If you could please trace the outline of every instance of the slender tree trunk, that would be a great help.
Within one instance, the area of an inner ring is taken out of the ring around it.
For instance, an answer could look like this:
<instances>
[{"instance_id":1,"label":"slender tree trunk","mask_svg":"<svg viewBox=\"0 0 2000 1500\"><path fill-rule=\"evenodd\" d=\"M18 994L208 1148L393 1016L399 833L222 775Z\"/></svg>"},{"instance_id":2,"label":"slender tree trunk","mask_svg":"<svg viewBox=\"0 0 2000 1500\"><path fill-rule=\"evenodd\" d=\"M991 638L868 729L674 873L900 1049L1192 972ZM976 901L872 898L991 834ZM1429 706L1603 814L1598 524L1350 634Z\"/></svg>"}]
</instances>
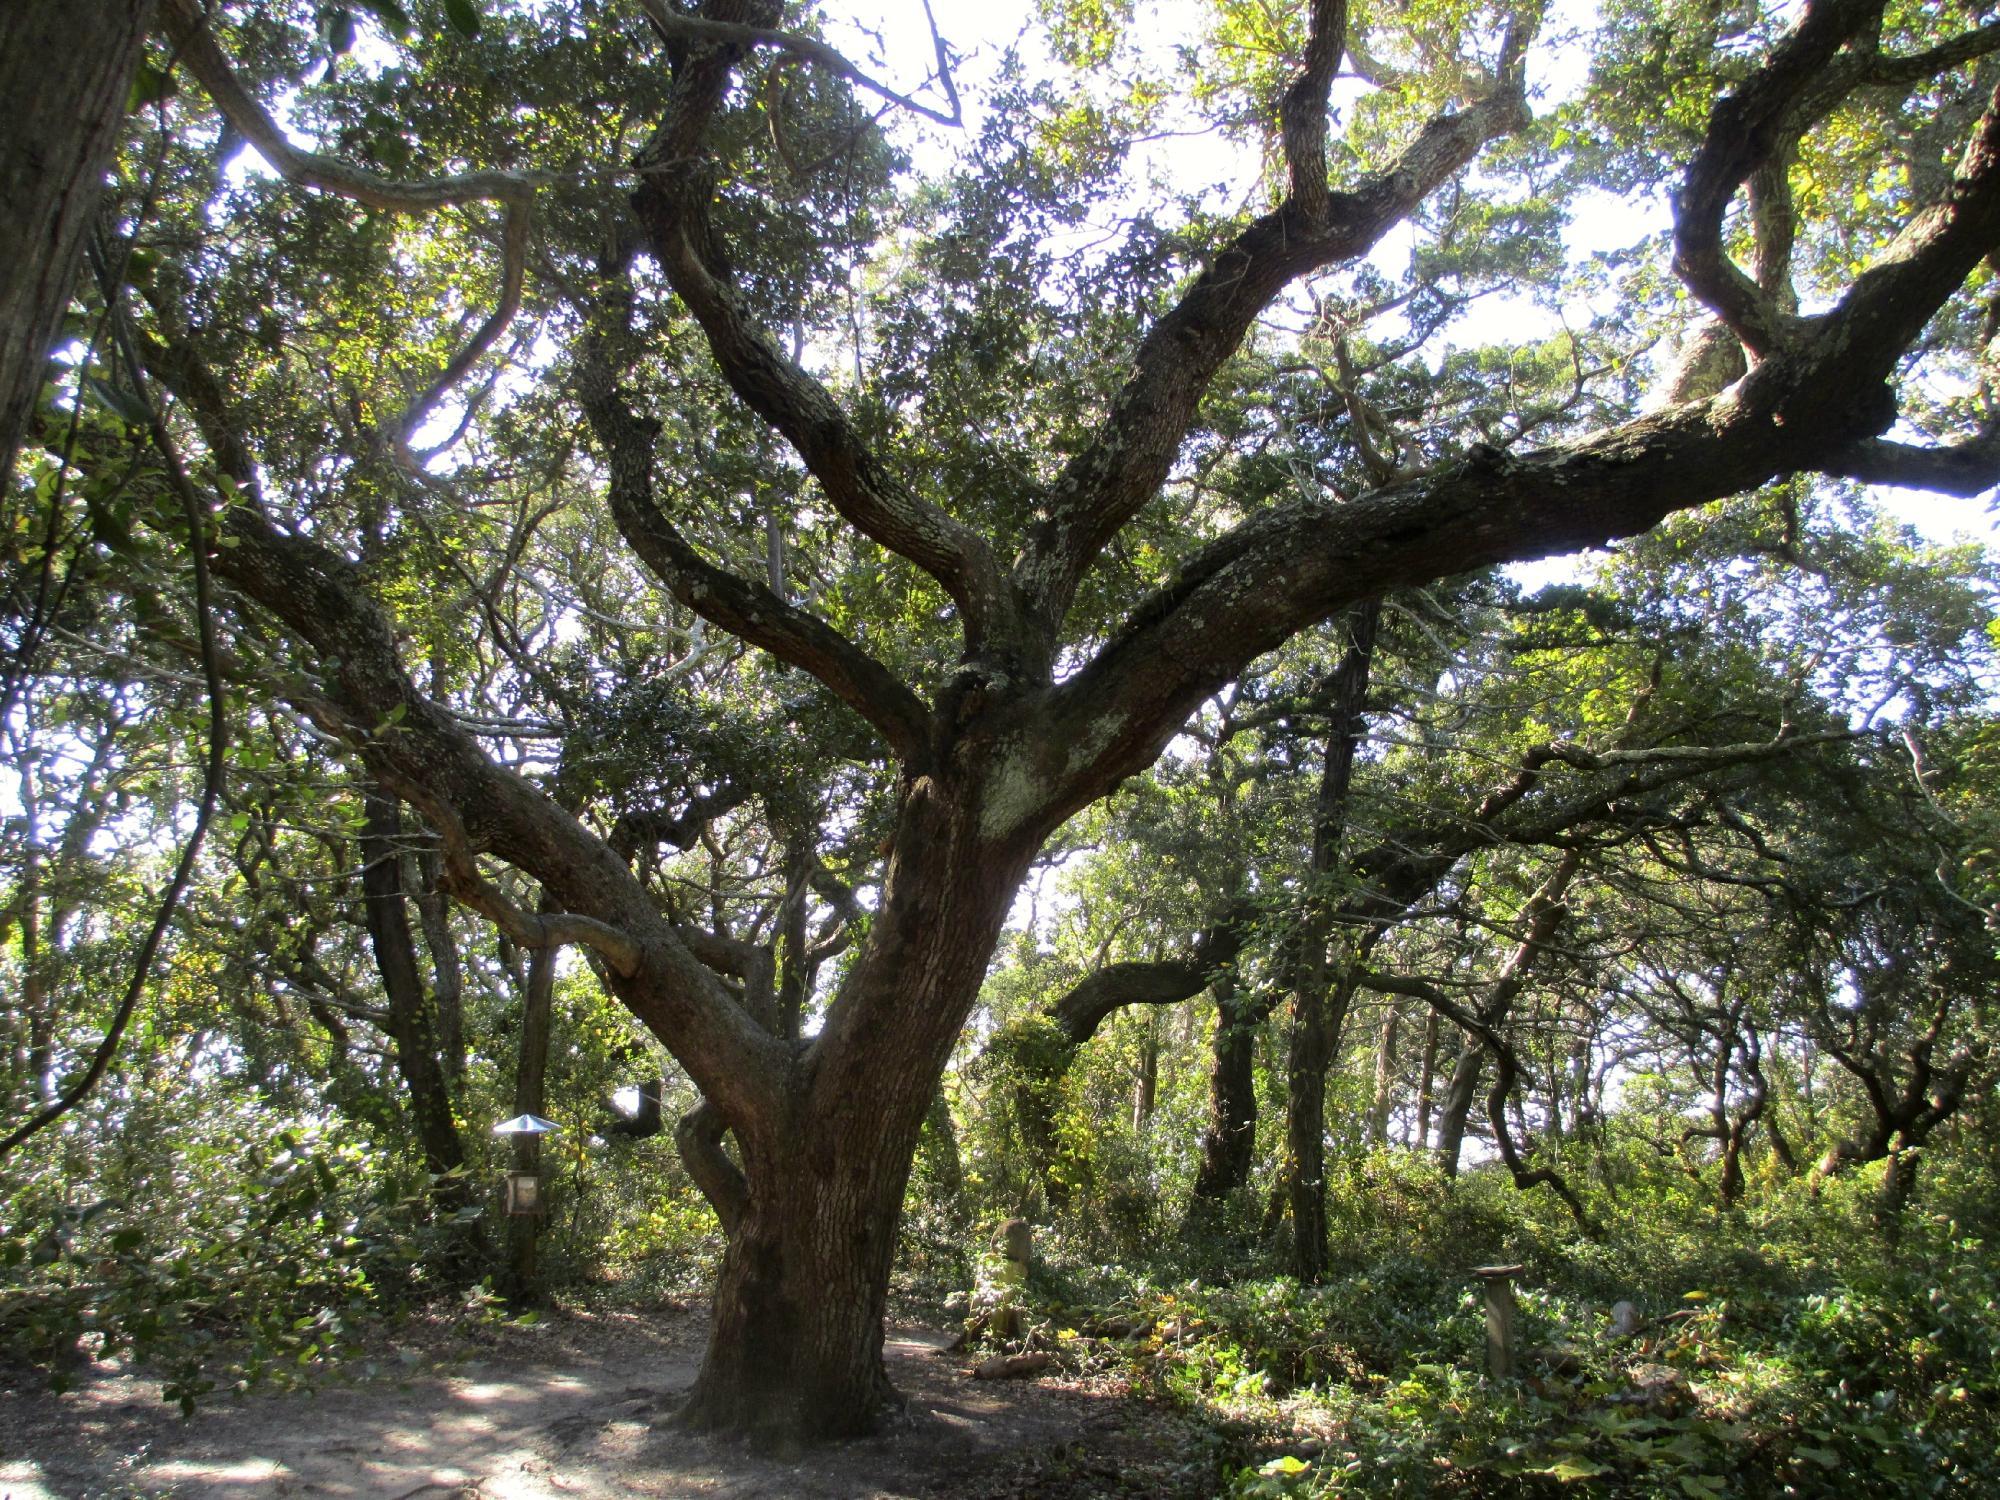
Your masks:
<instances>
[{"instance_id":1,"label":"slender tree trunk","mask_svg":"<svg viewBox=\"0 0 2000 1500\"><path fill-rule=\"evenodd\" d=\"M1726 1132L1722 1145L1719 1192L1723 1207L1733 1208L1739 1205L1745 1187L1745 1179L1742 1163L1744 1131L1732 1128Z\"/></svg>"},{"instance_id":2,"label":"slender tree trunk","mask_svg":"<svg viewBox=\"0 0 2000 1500\"><path fill-rule=\"evenodd\" d=\"M1419 1152L1429 1147L1433 1110L1433 1093L1440 1040L1440 1016L1436 1010L1427 1008L1416 1106L1417 1118L1413 1146Z\"/></svg>"},{"instance_id":3,"label":"slender tree trunk","mask_svg":"<svg viewBox=\"0 0 2000 1500\"><path fill-rule=\"evenodd\" d=\"M1570 1098L1570 1134L1584 1135L1594 1126L1595 1112L1592 1099L1591 1047L1588 1038L1580 1038L1571 1044L1567 1059L1568 1091Z\"/></svg>"},{"instance_id":4,"label":"slender tree trunk","mask_svg":"<svg viewBox=\"0 0 2000 1500\"><path fill-rule=\"evenodd\" d=\"M15 456L35 404L96 211L155 7L154 0L11 0L0 7L0 108L7 122L7 148L0 152L0 493L11 487Z\"/></svg>"},{"instance_id":5,"label":"slender tree trunk","mask_svg":"<svg viewBox=\"0 0 2000 1500\"><path fill-rule=\"evenodd\" d=\"M1255 1041L1258 1019L1254 1005L1239 1001L1236 977L1231 970L1215 981L1216 1019L1211 1045L1209 1077L1209 1113L1200 1148L1199 1165L1188 1212L1190 1221L1214 1222L1221 1205L1248 1182L1256 1135Z\"/></svg>"},{"instance_id":6,"label":"slender tree trunk","mask_svg":"<svg viewBox=\"0 0 2000 1500\"><path fill-rule=\"evenodd\" d=\"M1581 849L1567 850L1524 907L1525 931L1476 1008L1479 1022L1491 1032L1501 1027L1528 981L1547 944L1569 914L1562 898L1583 863ZM1439 1164L1447 1178L1456 1177L1468 1118L1488 1049L1478 1036L1465 1036L1447 1095L1440 1137ZM1506 1049L1499 1050L1503 1094L1519 1066ZM1505 1119L1495 1112L1492 1119L1498 1137L1506 1135ZM1495 1141L1514 1167L1508 1142L1503 1138ZM1525 1138L1525 1125L1516 1125L1515 1134Z\"/></svg>"},{"instance_id":7,"label":"slender tree trunk","mask_svg":"<svg viewBox=\"0 0 2000 1500\"><path fill-rule=\"evenodd\" d=\"M394 799L372 791L365 795L362 849L365 917L377 968L383 982L396 1066L406 1085L412 1121L429 1171L440 1178L439 1199L452 1208L465 1207L472 1200L472 1186L461 1173L467 1159L456 1127L447 1071L442 1063L429 1000L420 971L402 878L400 807Z\"/></svg>"},{"instance_id":8,"label":"slender tree trunk","mask_svg":"<svg viewBox=\"0 0 2000 1500\"><path fill-rule=\"evenodd\" d=\"M1155 1112L1158 1083L1159 1047L1157 1012L1149 1012L1141 1040L1139 1062L1134 1085L1131 1127L1135 1134L1143 1130Z\"/></svg>"},{"instance_id":9,"label":"slender tree trunk","mask_svg":"<svg viewBox=\"0 0 2000 1500\"><path fill-rule=\"evenodd\" d=\"M1470 1113L1478 1097L1479 1083L1485 1060L1484 1048L1475 1040L1467 1037L1462 1044L1448 1085L1440 1114L1437 1150L1438 1167L1448 1179L1458 1175L1464 1138Z\"/></svg>"},{"instance_id":10,"label":"slender tree trunk","mask_svg":"<svg viewBox=\"0 0 2000 1500\"><path fill-rule=\"evenodd\" d=\"M1288 1075L1286 1187L1293 1218L1293 1268L1300 1281L1316 1281L1324 1274L1327 1256L1324 1157L1326 1071L1335 1055L1357 977L1358 953L1348 953L1337 974L1327 952L1334 938L1333 917L1340 904L1336 889L1348 821L1353 769L1366 724L1364 715L1380 611L1379 599L1356 604L1345 616L1349 644L1327 682L1330 726L1315 807L1310 875L1306 897L1288 960L1292 998Z\"/></svg>"},{"instance_id":11,"label":"slender tree trunk","mask_svg":"<svg viewBox=\"0 0 2000 1500\"><path fill-rule=\"evenodd\" d=\"M546 1065L551 1041L557 952L552 948L534 951L529 958L512 1103L514 1114L544 1114L546 1107ZM507 1222L508 1276L507 1295L512 1302L531 1303L538 1299L537 1249L541 1220L539 1216L515 1215ZM515 1172L540 1173L541 1137L522 1133L512 1138L510 1167Z\"/></svg>"},{"instance_id":12,"label":"slender tree trunk","mask_svg":"<svg viewBox=\"0 0 2000 1500\"><path fill-rule=\"evenodd\" d=\"M454 1085L463 1085L468 1065L463 1016L463 971L455 937L451 927L448 899L441 888L441 860L435 850L427 850L417 862L416 903L426 946L430 954L434 979L432 990L439 1040L444 1066Z\"/></svg>"},{"instance_id":13,"label":"slender tree trunk","mask_svg":"<svg viewBox=\"0 0 2000 1500\"><path fill-rule=\"evenodd\" d=\"M1328 1069L1337 1051L1355 984L1351 968L1327 994L1316 987L1295 997L1288 1068L1289 1097L1287 1116L1287 1185L1293 1228L1293 1271L1302 1282L1322 1279L1327 1269L1327 1218L1325 1168L1325 1092Z\"/></svg>"},{"instance_id":14,"label":"slender tree trunk","mask_svg":"<svg viewBox=\"0 0 2000 1500\"><path fill-rule=\"evenodd\" d=\"M942 1088L936 1090L926 1116L922 1142L932 1164L932 1175L956 1216L964 1217L965 1180L961 1153L949 1102Z\"/></svg>"},{"instance_id":15,"label":"slender tree trunk","mask_svg":"<svg viewBox=\"0 0 2000 1500\"><path fill-rule=\"evenodd\" d=\"M1401 1011L1400 1002L1392 999L1386 1006L1378 1036L1373 1097L1368 1136L1370 1145L1379 1148L1387 1145L1389 1121L1393 1110L1394 1097L1396 1052Z\"/></svg>"},{"instance_id":16,"label":"slender tree trunk","mask_svg":"<svg viewBox=\"0 0 2000 1500\"><path fill-rule=\"evenodd\" d=\"M1899 1133L1887 1154L1887 1161L1880 1189L1878 1220L1892 1227L1898 1226L1916 1185L1918 1153L1906 1137Z\"/></svg>"}]
</instances>

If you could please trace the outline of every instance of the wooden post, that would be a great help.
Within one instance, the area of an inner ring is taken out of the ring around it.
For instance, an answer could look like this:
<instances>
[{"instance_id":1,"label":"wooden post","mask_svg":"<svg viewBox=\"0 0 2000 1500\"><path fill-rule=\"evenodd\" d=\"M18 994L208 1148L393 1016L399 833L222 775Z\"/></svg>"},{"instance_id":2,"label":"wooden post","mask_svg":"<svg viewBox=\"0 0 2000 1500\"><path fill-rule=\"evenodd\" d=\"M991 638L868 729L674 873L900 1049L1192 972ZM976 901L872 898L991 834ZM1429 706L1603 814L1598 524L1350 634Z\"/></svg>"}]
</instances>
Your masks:
<instances>
[{"instance_id":1,"label":"wooden post","mask_svg":"<svg viewBox=\"0 0 2000 1500\"><path fill-rule=\"evenodd\" d=\"M513 1105L519 1114L538 1115L546 1106L546 1068L551 1036L557 949L537 949L529 957ZM540 1214L509 1216L506 1227L508 1260L504 1288L508 1301L518 1306L534 1306L539 1300L537 1240L543 1223ZM515 1172L541 1173L541 1140L538 1134L524 1133L512 1137L509 1163ZM546 1180L537 1183L540 1202L546 1203Z\"/></svg>"},{"instance_id":2,"label":"wooden post","mask_svg":"<svg viewBox=\"0 0 2000 1500\"><path fill-rule=\"evenodd\" d=\"M1514 1374L1513 1342L1515 1305L1511 1279L1525 1270L1524 1264L1476 1267L1472 1273L1484 1286L1489 1372L1495 1380L1512 1379Z\"/></svg>"}]
</instances>

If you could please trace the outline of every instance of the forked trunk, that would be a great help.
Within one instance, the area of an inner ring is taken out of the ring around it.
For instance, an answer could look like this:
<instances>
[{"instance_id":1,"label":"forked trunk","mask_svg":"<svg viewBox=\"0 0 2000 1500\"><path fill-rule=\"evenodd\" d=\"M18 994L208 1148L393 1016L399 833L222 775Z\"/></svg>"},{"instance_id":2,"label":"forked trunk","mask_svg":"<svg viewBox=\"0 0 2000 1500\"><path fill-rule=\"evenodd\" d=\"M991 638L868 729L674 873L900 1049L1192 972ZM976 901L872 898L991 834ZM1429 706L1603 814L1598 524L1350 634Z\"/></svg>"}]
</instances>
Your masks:
<instances>
[{"instance_id":1,"label":"forked trunk","mask_svg":"<svg viewBox=\"0 0 2000 1500\"><path fill-rule=\"evenodd\" d=\"M699 1429L736 1431L766 1442L810 1441L864 1434L895 1397L882 1364L883 1315L905 1189L921 1132L953 1045L973 1005L1004 920L1033 850L1026 838L1010 846L982 835L976 802L949 800L925 780L906 797L877 918L817 1037L801 1046L769 1117L730 1121L743 1158L738 1188L725 1194L728 1244L718 1278L709 1346L680 1420Z\"/></svg>"}]
</instances>

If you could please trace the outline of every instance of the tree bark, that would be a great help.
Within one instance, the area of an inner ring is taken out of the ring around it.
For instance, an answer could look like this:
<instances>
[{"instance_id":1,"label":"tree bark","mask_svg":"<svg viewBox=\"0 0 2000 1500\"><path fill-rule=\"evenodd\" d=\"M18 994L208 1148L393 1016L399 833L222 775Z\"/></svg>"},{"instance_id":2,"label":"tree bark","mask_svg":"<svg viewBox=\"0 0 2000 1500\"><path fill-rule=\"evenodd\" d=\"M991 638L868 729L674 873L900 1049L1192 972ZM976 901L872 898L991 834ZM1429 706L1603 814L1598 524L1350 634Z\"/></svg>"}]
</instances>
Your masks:
<instances>
[{"instance_id":1,"label":"tree bark","mask_svg":"<svg viewBox=\"0 0 2000 1500\"><path fill-rule=\"evenodd\" d=\"M1471 1037L1462 1042L1447 1088L1440 1114L1436 1153L1439 1168L1448 1179L1458 1175L1464 1139L1471 1110L1478 1098L1479 1082L1484 1065L1485 1051L1481 1044Z\"/></svg>"},{"instance_id":2,"label":"tree bark","mask_svg":"<svg viewBox=\"0 0 2000 1500\"><path fill-rule=\"evenodd\" d=\"M1417 1093L1415 1134L1413 1143L1416 1150L1421 1151L1429 1147L1433 1108L1433 1093L1440 1036L1440 1017L1433 1008L1427 1011L1422 1050L1422 1060Z\"/></svg>"},{"instance_id":3,"label":"tree bark","mask_svg":"<svg viewBox=\"0 0 2000 1500\"><path fill-rule=\"evenodd\" d=\"M1136 349L1127 384L1052 487L1019 562L878 458L837 401L757 326L708 211L715 181L702 142L753 36L673 45L669 107L636 159L635 207L662 273L705 334L730 389L789 441L845 523L939 581L964 624L963 668L931 702L823 619L711 562L677 532L650 492L658 423L634 413L586 336L577 389L606 454L612 515L634 551L690 609L817 679L875 729L907 770L891 871L869 935L817 1038L797 1047L764 1033L700 967L617 855L528 781L488 760L444 710L413 692L386 621L352 603L351 572L308 534L278 530L252 507L231 507L216 570L318 649L326 675L312 702L442 830L455 817L465 897L529 943L589 942L612 968L611 988L681 1059L738 1138L747 1184L718 1287L713 1340L688 1412L695 1423L811 1435L865 1430L887 1392L880 1359L882 1305L897 1211L923 1113L974 998L1012 895L1036 846L1063 820L1154 760L1186 716L1255 657L1352 601L1491 563L1567 550L1649 528L1665 514L1840 458L1895 418L1884 382L1939 307L1990 249L2000 225L2000 112L1983 122L1947 200L1918 219L1839 301L1722 395L1533 453L1470 453L1333 507L1316 494L1268 506L1202 550L1078 668L1055 680L1068 608L1098 556L1171 475L1209 385L1283 287L1320 268L1359 258L1492 140L1528 122L1517 27L1501 51L1498 88L1423 125L1391 165L1338 194L1299 191L1224 245ZM1798 34L1721 102L1679 201L1688 278L1713 306L1723 214L1797 92L1867 19L1855 5L1810 6ZM477 877L481 853L534 873L573 916L555 925L513 911ZM1301 106L1323 100L1337 59L1320 16ZM755 27L777 22L776 0L718 0L703 19ZM1311 136L1286 130L1296 169ZM396 735L370 732L396 710Z\"/></svg>"},{"instance_id":4,"label":"tree bark","mask_svg":"<svg viewBox=\"0 0 2000 1500\"><path fill-rule=\"evenodd\" d=\"M372 791L364 795L364 822L361 840L365 920L388 1006L387 1024L394 1046L394 1060L407 1089L411 1117L428 1171L439 1179L436 1194L440 1202L456 1210L472 1202L472 1185L464 1176L466 1156L455 1122L448 1075L442 1063L428 995L422 979L403 886L401 850L402 826L400 807L394 799Z\"/></svg>"},{"instance_id":5,"label":"tree bark","mask_svg":"<svg viewBox=\"0 0 2000 1500\"><path fill-rule=\"evenodd\" d=\"M1329 993L1316 988L1295 996L1288 1073L1290 1092L1287 1115L1287 1186L1293 1226L1293 1273L1304 1283L1322 1279L1328 1264L1325 1164L1325 1093L1327 1072L1338 1050L1355 984L1354 970L1350 965Z\"/></svg>"},{"instance_id":6,"label":"tree bark","mask_svg":"<svg viewBox=\"0 0 2000 1500\"><path fill-rule=\"evenodd\" d=\"M455 937L451 927L448 900L441 887L441 863L435 850L425 850L416 862L418 878L410 884L417 891L416 902L426 947L430 954L434 978L432 993L441 1050L447 1073L455 1087L464 1083L468 1065L463 1019L464 1001L463 971Z\"/></svg>"},{"instance_id":7,"label":"tree bark","mask_svg":"<svg viewBox=\"0 0 2000 1500\"><path fill-rule=\"evenodd\" d=\"M1156 1106L1160 1049L1159 1044L1157 1015L1149 1015L1140 1042L1140 1052L1134 1085L1131 1125L1135 1134L1143 1130L1152 1117Z\"/></svg>"},{"instance_id":8,"label":"tree bark","mask_svg":"<svg viewBox=\"0 0 2000 1500\"><path fill-rule=\"evenodd\" d=\"M749 1192L729 1237L715 1290L708 1347L695 1387L679 1413L681 1422L699 1430L743 1431L755 1439L780 1442L855 1436L871 1430L882 1409L896 1399L881 1359L887 1283L914 1140L905 1128L861 1099L839 1119L811 1119L808 1111L765 1152L748 1152Z\"/></svg>"},{"instance_id":9,"label":"tree bark","mask_svg":"<svg viewBox=\"0 0 2000 1500\"><path fill-rule=\"evenodd\" d=\"M906 788L877 918L817 1037L797 1051L775 1111L729 1119L743 1156L743 1194L719 1273L707 1354L681 1417L687 1425L787 1441L851 1436L869 1431L893 1395L881 1359L887 1286L907 1180L924 1122L953 1045L975 1002L994 946L1041 833L1008 839L991 834L984 786L947 787L926 776Z\"/></svg>"},{"instance_id":10,"label":"tree bark","mask_svg":"<svg viewBox=\"0 0 2000 1500\"><path fill-rule=\"evenodd\" d=\"M963 1219L966 1214L964 1169L959 1142L948 1099L943 1088L935 1090L927 1115L921 1142L931 1164L931 1175L955 1218Z\"/></svg>"},{"instance_id":11,"label":"tree bark","mask_svg":"<svg viewBox=\"0 0 2000 1500\"><path fill-rule=\"evenodd\" d=\"M1378 1037L1373 1098L1369 1124L1368 1139L1371 1146L1381 1148L1387 1144L1389 1123L1394 1104L1395 1062L1401 1010L1400 1003L1392 999L1386 1006Z\"/></svg>"},{"instance_id":12,"label":"tree bark","mask_svg":"<svg viewBox=\"0 0 2000 1500\"><path fill-rule=\"evenodd\" d=\"M1233 969L1215 980L1216 1020L1211 1046L1208 1119L1201 1142L1199 1164L1188 1213L1190 1222L1213 1223L1219 1206L1248 1183L1255 1141L1257 1114L1254 1067L1256 1027L1267 1011L1253 1000L1239 1000L1237 980Z\"/></svg>"},{"instance_id":13,"label":"tree bark","mask_svg":"<svg viewBox=\"0 0 2000 1500\"><path fill-rule=\"evenodd\" d=\"M66 0L59 4L16 0L0 8L0 111L8 122L8 148L0 154L0 493L10 488L17 449L37 400L48 360L73 286L155 8L155 0Z\"/></svg>"},{"instance_id":14,"label":"tree bark","mask_svg":"<svg viewBox=\"0 0 2000 1500\"><path fill-rule=\"evenodd\" d=\"M1308 890L1288 959L1292 996L1288 1075L1286 1183L1293 1220L1293 1271L1303 1283L1319 1280L1327 1265L1324 1157L1326 1073L1337 1051L1358 969L1356 955L1344 955L1337 973L1328 958L1336 914L1343 904L1334 886L1341 872L1354 765L1365 727L1364 714L1381 607L1378 599L1357 604L1345 617L1349 643L1326 684L1331 726L1326 739L1325 762L1316 802Z\"/></svg>"}]
</instances>

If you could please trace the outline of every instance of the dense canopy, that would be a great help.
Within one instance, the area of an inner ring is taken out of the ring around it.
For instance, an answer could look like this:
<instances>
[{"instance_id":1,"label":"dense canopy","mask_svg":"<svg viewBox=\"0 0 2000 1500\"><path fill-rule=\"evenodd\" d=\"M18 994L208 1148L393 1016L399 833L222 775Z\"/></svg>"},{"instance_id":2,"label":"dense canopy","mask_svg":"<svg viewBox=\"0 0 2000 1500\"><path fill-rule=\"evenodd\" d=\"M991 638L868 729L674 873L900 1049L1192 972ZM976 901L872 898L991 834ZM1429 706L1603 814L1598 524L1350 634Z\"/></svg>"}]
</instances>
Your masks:
<instances>
[{"instance_id":1,"label":"dense canopy","mask_svg":"<svg viewBox=\"0 0 2000 1500\"><path fill-rule=\"evenodd\" d=\"M1601 1239L1645 1141L1734 1213L1756 1194L1873 1171L1883 1222L1900 1221L1948 1142L1991 1140L1996 887L1993 564L1971 541L2000 470L1992 340L2000 325L2000 23L1980 4L1516 4L1045 0L1021 20L744 0L35 0L0 20L0 93L35 120L0 202L34 230L0 309L25 338L20 454L4 479L4 1164L15 1267L55 1334L171 1343L117 1311L143 1264L227 1284L260 1255L296 1261L246 1334L270 1363L303 1297L372 1304L482 1280L521 1300L595 1268L719 1242L707 1362L683 1415L696 1425L820 1436L864 1431L881 1410L884 1299L917 1257L964 1269L976 1217L1021 1214L1132 1258L1170 1221L1219 1261L1326 1279L1343 1256L1334 1166L1377 1149L1497 1176ZM501 1215L495 1181L566 1160L569 1228ZM230 1185L147 1217L117 1206L167 1182ZM527 1112L565 1132L500 1146L486 1123ZM30 40L97 69L37 67ZM64 1256L126 1270L63 1280Z\"/></svg>"}]
</instances>

